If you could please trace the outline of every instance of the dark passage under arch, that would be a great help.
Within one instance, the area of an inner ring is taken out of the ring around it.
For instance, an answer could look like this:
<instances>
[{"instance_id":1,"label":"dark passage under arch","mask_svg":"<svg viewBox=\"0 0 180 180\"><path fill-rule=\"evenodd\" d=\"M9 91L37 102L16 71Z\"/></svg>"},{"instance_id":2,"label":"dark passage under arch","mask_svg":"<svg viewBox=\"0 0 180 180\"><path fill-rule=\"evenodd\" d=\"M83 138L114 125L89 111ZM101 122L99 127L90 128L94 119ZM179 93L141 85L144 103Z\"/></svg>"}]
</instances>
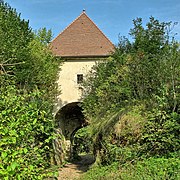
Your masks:
<instances>
[{"instance_id":1,"label":"dark passage under arch","mask_svg":"<svg viewBox=\"0 0 180 180\"><path fill-rule=\"evenodd\" d=\"M55 117L56 121L56 125L62 130L62 133L66 139L66 140L70 140L73 134L75 134L75 130L76 131L86 125L86 123L84 115L83 115L81 106L80 102L74 102L66 105L59 110Z\"/></svg>"},{"instance_id":2,"label":"dark passage under arch","mask_svg":"<svg viewBox=\"0 0 180 180\"><path fill-rule=\"evenodd\" d=\"M55 117L56 119L56 128L57 128L61 131L65 138L66 142L65 159L69 161L79 160L79 158L82 159L83 164L85 159L87 158L86 162L86 166L92 164L95 160L93 155L91 154L87 154L79 155L79 149L77 149L82 147L78 145L80 144L76 142L75 135L78 131L80 129L88 125L88 124L82 112L81 103L79 102L72 102L74 103L70 103L61 108Z\"/></svg>"}]
</instances>

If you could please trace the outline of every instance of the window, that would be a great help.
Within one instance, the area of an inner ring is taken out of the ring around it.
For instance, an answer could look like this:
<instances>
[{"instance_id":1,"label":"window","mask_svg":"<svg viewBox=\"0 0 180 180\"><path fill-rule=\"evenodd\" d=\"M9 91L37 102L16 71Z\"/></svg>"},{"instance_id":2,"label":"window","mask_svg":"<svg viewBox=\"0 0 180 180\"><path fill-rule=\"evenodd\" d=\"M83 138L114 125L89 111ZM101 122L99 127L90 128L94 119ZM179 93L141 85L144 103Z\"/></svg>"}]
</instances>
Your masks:
<instances>
[{"instance_id":1,"label":"window","mask_svg":"<svg viewBox=\"0 0 180 180\"><path fill-rule=\"evenodd\" d=\"M83 82L83 74L77 74L77 83L79 84Z\"/></svg>"}]
</instances>

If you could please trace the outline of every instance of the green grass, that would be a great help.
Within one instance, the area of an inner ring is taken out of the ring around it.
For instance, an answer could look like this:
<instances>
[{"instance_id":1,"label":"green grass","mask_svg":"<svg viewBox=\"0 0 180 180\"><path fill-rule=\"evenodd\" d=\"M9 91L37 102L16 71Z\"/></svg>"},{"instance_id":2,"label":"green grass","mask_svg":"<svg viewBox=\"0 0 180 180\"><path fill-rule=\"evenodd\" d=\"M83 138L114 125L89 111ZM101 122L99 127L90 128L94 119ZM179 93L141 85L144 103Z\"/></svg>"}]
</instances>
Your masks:
<instances>
[{"instance_id":1,"label":"green grass","mask_svg":"<svg viewBox=\"0 0 180 180\"><path fill-rule=\"evenodd\" d=\"M163 158L165 157L159 158L153 158L155 157L136 162L136 164L127 163L123 166L119 166L117 162L109 166L95 166L90 169L82 178L82 179L87 180L119 180L170 180L179 180L180 178L180 159L176 157L168 158Z\"/></svg>"}]
</instances>

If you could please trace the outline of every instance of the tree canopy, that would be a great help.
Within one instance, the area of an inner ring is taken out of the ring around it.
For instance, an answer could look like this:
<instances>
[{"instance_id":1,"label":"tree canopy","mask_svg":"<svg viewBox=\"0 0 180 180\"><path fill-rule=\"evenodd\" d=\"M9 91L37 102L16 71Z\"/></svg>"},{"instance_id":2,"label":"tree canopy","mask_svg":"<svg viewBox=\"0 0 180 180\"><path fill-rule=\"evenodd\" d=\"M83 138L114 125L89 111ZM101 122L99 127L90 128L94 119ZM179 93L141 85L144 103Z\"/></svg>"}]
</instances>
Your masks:
<instances>
[{"instance_id":1,"label":"tree canopy","mask_svg":"<svg viewBox=\"0 0 180 180\"><path fill-rule=\"evenodd\" d=\"M0 0L0 83L0 148L0 179L43 179L44 177L51 176L47 174L51 172L47 169L50 167L53 156L52 142L54 138L54 121L52 113L53 105L56 94L56 79L59 68L59 63L57 59L53 56L48 47L48 43L51 38L51 30L47 31L44 27L35 33L29 26L28 21L23 20L19 14L4 1Z\"/></svg>"},{"instance_id":2,"label":"tree canopy","mask_svg":"<svg viewBox=\"0 0 180 180\"><path fill-rule=\"evenodd\" d=\"M121 149L127 149L138 156L164 155L168 153L177 151L179 148L180 106L180 58L179 43L175 41L174 37L171 37L171 32L173 25L171 22L166 23L160 22L153 17L150 17L149 21L144 28L141 17L133 20L134 28L129 31L134 41L130 41L124 37L120 38L119 43L115 51L109 59L105 62L100 63L95 66L84 84L85 96L83 103L84 112L90 123L90 129L94 138L94 143L95 149L102 153L102 161L106 162L110 161L111 157L121 158L122 154L117 155L118 147ZM116 155L112 153L111 145Z\"/></svg>"}]
</instances>

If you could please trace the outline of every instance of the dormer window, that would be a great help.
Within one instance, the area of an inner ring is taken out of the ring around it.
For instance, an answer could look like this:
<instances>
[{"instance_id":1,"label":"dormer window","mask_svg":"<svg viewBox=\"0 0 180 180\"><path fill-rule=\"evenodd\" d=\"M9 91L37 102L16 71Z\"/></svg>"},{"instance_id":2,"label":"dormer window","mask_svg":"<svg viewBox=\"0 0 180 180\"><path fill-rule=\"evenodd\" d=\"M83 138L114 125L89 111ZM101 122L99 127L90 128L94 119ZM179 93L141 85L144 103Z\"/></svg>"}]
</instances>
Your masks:
<instances>
[{"instance_id":1,"label":"dormer window","mask_svg":"<svg viewBox=\"0 0 180 180\"><path fill-rule=\"evenodd\" d=\"M77 84L81 84L83 81L83 74L77 74Z\"/></svg>"}]
</instances>

